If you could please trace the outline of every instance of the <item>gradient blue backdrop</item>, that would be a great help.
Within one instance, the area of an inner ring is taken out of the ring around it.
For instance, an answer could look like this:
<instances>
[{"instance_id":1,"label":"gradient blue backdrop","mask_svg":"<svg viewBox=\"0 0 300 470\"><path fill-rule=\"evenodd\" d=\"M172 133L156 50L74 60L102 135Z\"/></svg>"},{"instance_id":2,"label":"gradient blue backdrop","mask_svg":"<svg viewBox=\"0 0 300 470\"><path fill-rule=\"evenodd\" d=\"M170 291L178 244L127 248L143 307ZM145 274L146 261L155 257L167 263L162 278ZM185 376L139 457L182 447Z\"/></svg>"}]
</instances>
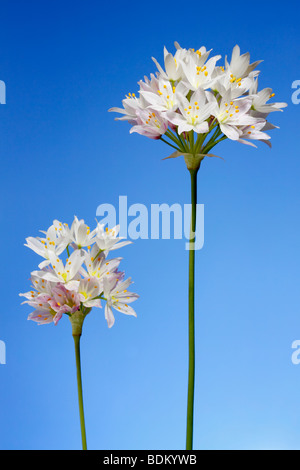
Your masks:
<instances>
[{"instance_id":1,"label":"gradient blue backdrop","mask_svg":"<svg viewBox=\"0 0 300 470\"><path fill-rule=\"evenodd\" d=\"M0 105L1 209L1 294L0 339L6 342L8 364L0 366L0 449L77 449L81 446L78 414L74 351L70 325L66 317L56 326L39 326L25 319L32 309L21 305L18 293L28 290L30 273L41 259L23 245L25 238L49 226L54 218L71 223L74 213L92 226L98 205L105 202L117 205L119 195L128 195L128 203L189 203L189 176L182 159L161 161L170 151L164 144L129 133L127 124L114 121L114 115L106 113L110 106L119 106L125 93L137 91L137 81L156 70L151 55L162 61L164 44L171 51L175 40L185 47L205 46L225 57L238 42L243 52L250 51L252 61L262 59L260 87L272 86L278 100L290 104L284 113L273 114L273 122L281 128L272 132L273 150L262 144L256 149L227 141L220 144L216 153L226 158L204 160L199 176L199 203L205 204L205 246L197 255L196 283L197 307L196 335L197 357L195 428L195 449L300 449L300 367L291 363L291 343L300 337L300 225L299 214L300 194L299 123L300 107L291 103L292 81L299 79L299 2L293 1L283 8L273 2L231 3L219 1L187 4L176 0L170 3L73 1L8 1L1 0L0 77L7 85L7 105ZM102 311L96 310L86 319L82 341L82 364L88 447L92 449L183 449L185 445L187 370L187 254L182 240L138 240L118 253L124 257L122 265L133 278L140 298L135 304L138 319L116 314L116 325L109 331Z\"/></svg>"}]
</instances>

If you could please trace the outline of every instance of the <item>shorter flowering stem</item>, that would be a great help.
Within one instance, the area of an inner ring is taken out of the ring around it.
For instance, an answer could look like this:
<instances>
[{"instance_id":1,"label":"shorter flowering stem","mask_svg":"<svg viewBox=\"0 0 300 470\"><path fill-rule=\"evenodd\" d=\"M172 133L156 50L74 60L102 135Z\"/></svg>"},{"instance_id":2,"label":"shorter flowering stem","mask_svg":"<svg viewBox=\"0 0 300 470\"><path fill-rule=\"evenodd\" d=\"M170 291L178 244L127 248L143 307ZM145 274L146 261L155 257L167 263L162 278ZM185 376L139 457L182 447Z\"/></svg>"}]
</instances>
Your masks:
<instances>
[{"instance_id":1,"label":"shorter flowering stem","mask_svg":"<svg viewBox=\"0 0 300 470\"><path fill-rule=\"evenodd\" d=\"M82 382L81 371L80 348L80 339L82 332L82 327L85 316L90 312L91 307L83 312L79 310L69 317L72 325L72 334L74 339L75 351L76 365L77 377L78 399L79 408L80 422L82 442L82 450L87 450L86 434L85 425L84 412L83 401Z\"/></svg>"},{"instance_id":2,"label":"shorter flowering stem","mask_svg":"<svg viewBox=\"0 0 300 470\"><path fill-rule=\"evenodd\" d=\"M77 372L78 399L79 407L80 422L82 441L82 450L87 450L86 434L85 427L84 411L83 404L82 381L81 375L80 354L80 336L82 335L73 335L75 347L76 366Z\"/></svg>"}]
</instances>

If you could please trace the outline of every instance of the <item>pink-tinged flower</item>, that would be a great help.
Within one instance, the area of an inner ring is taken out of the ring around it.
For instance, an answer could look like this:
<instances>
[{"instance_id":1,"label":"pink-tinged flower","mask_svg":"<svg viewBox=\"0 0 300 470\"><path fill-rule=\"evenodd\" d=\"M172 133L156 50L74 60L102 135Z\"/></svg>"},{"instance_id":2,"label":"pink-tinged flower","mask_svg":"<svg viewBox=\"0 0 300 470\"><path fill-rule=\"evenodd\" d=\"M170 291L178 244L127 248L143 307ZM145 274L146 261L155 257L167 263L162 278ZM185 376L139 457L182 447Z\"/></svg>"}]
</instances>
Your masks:
<instances>
[{"instance_id":1,"label":"pink-tinged flower","mask_svg":"<svg viewBox=\"0 0 300 470\"><path fill-rule=\"evenodd\" d=\"M104 292L103 294L107 302L105 308L105 318L108 324L109 329L114 325L115 319L112 311L112 307L113 308L127 315L131 315L136 317L136 313L131 306L127 305L135 301L140 296L127 290L129 286L132 282L130 278L124 281L120 281L115 279L110 279L104 278Z\"/></svg>"},{"instance_id":2,"label":"pink-tinged flower","mask_svg":"<svg viewBox=\"0 0 300 470\"><path fill-rule=\"evenodd\" d=\"M35 299L38 295L42 294L46 294L49 296L51 296L52 289L56 284L41 278L33 273L31 275L32 290L28 292L18 294L22 297L24 297L28 300L32 300ZM22 303L27 303L26 301Z\"/></svg>"},{"instance_id":3,"label":"pink-tinged flower","mask_svg":"<svg viewBox=\"0 0 300 470\"><path fill-rule=\"evenodd\" d=\"M162 113L150 107L144 110L137 110L137 120L136 124L130 129L130 133L137 133L153 139L159 139L167 131L169 123Z\"/></svg>"},{"instance_id":4,"label":"pink-tinged flower","mask_svg":"<svg viewBox=\"0 0 300 470\"><path fill-rule=\"evenodd\" d=\"M59 283L52 290L52 297L49 303L51 307L56 313L59 318L65 313L72 314L79 310L80 306L80 295L76 292L67 290L64 285Z\"/></svg>"},{"instance_id":5,"label":"pink-tinged flower","mask_svg":"<svg viewBox=\"0 0 300 470\"><path fill-rule=\"evenodd\" d=\"M52 298L48 295L44 294L39 294L35 299L26 301L27 304L36 309L28 315L28 320L32 320L40 324L46 324L54 322L56 325L60 318L60 317L55 318L57 313L51 308L49 302Z\"/></svg>"},{"instance_id":6,"label":"pink-tinged flower","mask_svg":"<svg viewBox=\"0 0 300 470\"><path fill-rule=\"evenodd\" d=\"M48 309L38 310L33 311L28 317L27 319L30 320L34 321L38 323L38 325L48 324L54 322L54 320L55 314L54 316L51 309L49 305Z\"/></svg>"}]
</instances>

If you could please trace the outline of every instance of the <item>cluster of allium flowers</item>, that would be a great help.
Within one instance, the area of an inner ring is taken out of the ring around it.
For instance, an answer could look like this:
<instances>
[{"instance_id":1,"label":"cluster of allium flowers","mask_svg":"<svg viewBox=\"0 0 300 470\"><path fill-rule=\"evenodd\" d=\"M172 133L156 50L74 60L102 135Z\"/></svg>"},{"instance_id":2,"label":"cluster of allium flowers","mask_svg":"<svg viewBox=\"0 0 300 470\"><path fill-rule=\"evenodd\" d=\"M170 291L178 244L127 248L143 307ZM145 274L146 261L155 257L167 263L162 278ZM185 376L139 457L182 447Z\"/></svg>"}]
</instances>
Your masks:
<instances>
[{"instance_id":1,"label":"cluster of allium flowers","mask_svg":"<svg viewBox=\"0 0 300 470\"><path fill-rule=\"evenodd\" d=\"M30 248L44 259L39 265L39 269L31 273L32 290L19 295L26 298L26 303L35 309L27 318L41 324L45 324L53 322L55 326L65 313L71 319L74 314L81 313L84 317L94 307L102 308L101 301L106 301L105 310L105 317L109 327L113 326L115 320L112 308L125 314L136 316L135 312L129 304L138 298L138 295L127 290L132 282L130 278L125 280L125 273L118 270L121 258L107 259L109 252L131 243L118 237L119 225L109 230L98 223L93 231L81 220L75 217L71 227L56 220L47 231L43 232L43 237L30 237L26 239L26 246Z\"/></svg>"},{"instance_id":2,"label":"cluster of allium flowers","mask_svg":"<svg viewBox=\"0 0 300 470\"><path fill-rule=\"evenodd\" d=\"M185 153L205 156L219 142L227 138L256 147L252 142L256 140L265 142L270 146L270 136L265 132L277 127L267 121L268 115L285 107L286 103L268 102L275 95L270 87L258 92L258 76L260 72L255 70L260 61L251 64L249 52L241 55L239 45L234 47L230 63L226 56L224 66L216 65L222 56L209 57L211 51L207 51L205 47L198 49L183 49L175 42L176 51L174 55L164 49L164 68L153 58L159 71L140 81L138 95L129 93L123 101L123 108L112 108L108 111L118 112L123 116L115 119L127 121L132 125L130 130L154 139L161 139L177 150L173 155Z\"/></svg>"}]
</instances>

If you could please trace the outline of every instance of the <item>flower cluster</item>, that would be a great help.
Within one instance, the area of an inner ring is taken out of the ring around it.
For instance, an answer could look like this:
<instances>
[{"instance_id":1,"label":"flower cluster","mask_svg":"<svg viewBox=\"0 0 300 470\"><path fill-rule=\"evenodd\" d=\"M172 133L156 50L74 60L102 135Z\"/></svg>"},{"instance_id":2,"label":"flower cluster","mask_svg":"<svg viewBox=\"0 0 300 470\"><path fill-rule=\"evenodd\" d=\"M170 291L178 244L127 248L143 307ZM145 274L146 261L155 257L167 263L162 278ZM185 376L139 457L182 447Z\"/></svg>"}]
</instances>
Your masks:
<instances>
[{"instance_id":1,"label":"flower cluster","mask_svg":"<svg viewBox=\"0 0 300 470\"><path fill-rule=\"evenodd\" d=\"M115 320L112 308L125 314L136 316L135 312L129 304L138 298L138 295L127 290L132 282L130 278L125 280L125 273L118 270L121 258L107 259L108 253L132 242L122 240L118 235L119 231L119 226L109 229L98 223L95 229L91 231L84 221L75 217L71 227L55 220L48 230L42 233L42 237L30 237L26 239L26 246L45 259L38 265L39 269L31 273L32 290L26 293L19 294L27 299L25 302L35 309L27 318L42 324L54 322L55 326L63 315L67 313L72 323L72 318L79 315L83 319L93 307L101 307L101 300L106 301L105 310L105 317L109 327L113 326Z\"/></svg>"},{"instance_id":2,"label":"flower cluster","mask_svg":"<svg viewBox=\"0 0 300 470\"><path fill-rule=\"evenodd\" d=\"M275 96L271 87L258 91L258 72L256 68L260 61L250 63L249 52L241 55L239 45L234 47L230 63L225 56L224 66L216 65L222 56L209 57L210 53L204 46L197 50L182 48L175 42L176 51L174 55L164 49L164 68L153 58L159 71L138 83L140 88L137 96L130 92L123 101L123 108L113 108L109 110L123 115L116 119L128 121L132 125L130 132L136 132L153 139L161 139L181 153L206 155L217 143L226 138L254 146L253 140L263 141L270 146L270 136L265 132L277 127L267 121L267 117L271 112L279 111L288 104L268 101ZM170 138L166 141L162 136Z\"/></svg>"}]
</instances>

